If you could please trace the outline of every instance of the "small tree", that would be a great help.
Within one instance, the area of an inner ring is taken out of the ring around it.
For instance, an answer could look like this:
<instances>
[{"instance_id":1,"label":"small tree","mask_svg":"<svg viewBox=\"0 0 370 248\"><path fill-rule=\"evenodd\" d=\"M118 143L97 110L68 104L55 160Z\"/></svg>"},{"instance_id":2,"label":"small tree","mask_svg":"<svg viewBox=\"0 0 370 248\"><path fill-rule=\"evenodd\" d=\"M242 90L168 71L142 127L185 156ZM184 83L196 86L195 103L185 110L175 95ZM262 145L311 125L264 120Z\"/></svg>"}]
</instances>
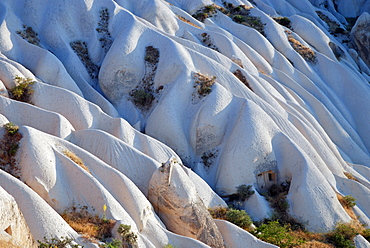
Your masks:
<instances>
[{"instance_id":1,"label":"small tree","mask_svg":"<svg viewBox=\"0 0 370 248\"><path fill-rule=\"evenodd\" d=\"M247 229L253 223L250 217L246 212L247 211L241 210L232 209L226 213L226 220L244 229Z\"/></svg>"},{"instance_id":2,"label":"small tree","mask_svg":"<svg viewBox=\"0 0 370 248\"><path fill-rule=\"evenodd\" d=\"M120 235L122 238L124 248L125 247L130 248L137 243L137 235L130 231L131 230L131 226L129 225L121 224L117 230L117 231Z\"/></svg>"}]
</instances>

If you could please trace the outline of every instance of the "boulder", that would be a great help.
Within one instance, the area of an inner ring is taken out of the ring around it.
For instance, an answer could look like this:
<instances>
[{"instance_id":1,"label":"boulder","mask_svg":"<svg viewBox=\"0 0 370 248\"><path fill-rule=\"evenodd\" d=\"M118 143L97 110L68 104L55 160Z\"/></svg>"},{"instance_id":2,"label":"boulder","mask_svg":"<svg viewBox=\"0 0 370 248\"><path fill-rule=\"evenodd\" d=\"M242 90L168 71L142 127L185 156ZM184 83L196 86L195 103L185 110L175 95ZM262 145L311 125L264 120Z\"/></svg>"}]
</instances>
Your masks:
<instances>
[{"instance_id":1,"label":"boulder","mask_svg":"<svg viewBox=\"0 0 370 248\"><path fill-rule=\"evenodd\" d=\"M363 61L370 67L370 24L369 26L370 20L370 14L366 12L364 12L358 19L356 23L351 32L351 39L353 43L357 46L358 52Z\"/></svg>"},{"instance_id":2,"label":"boulder","mask_svg":"<svg viewBox=\"0 0 370 248\"><path fill-rule=\"evenodd\" d=\"M21 248L36 248L37 246L33 239L32 235L26 222L14 198L9 194L0 186L0 247Z\"/></svg>"},{"instance_id":3,"label":"boulder","mask_svg":"<svg viewBox=\"0 0 370 248\"><path fill-rule=\"evenodd\" d=\"M150 182L148 197L156 212L169 230L175 233L197 239L212 247L224 247L224 242L220 232L217 227L203 202L197 193L196 188L187 175L182 167L178 163L176 159L172 158L162 165L158 170L154 172Z\"/></svg>"}]
</instances>

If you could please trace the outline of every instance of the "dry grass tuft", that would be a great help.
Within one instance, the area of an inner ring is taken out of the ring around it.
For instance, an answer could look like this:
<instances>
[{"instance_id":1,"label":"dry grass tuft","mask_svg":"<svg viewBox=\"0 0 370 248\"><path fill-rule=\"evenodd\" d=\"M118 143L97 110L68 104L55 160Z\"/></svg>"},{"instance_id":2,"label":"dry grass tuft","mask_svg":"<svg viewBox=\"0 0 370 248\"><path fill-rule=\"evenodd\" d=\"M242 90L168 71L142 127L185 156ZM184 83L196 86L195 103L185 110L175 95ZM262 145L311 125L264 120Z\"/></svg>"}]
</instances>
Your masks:
<instances>
[{"instance_id":1,"label":"dry grass tuft","mask_svg":"<svg viewBox=\"0 0 370 248\"><path fill-rule=\"evenodd\" d=\"M113 220L101 218L97 215L93 215L88 212L88 206L83 206L78 209L75 207L73 207L61 214L62 218L77 232L81 234L85 238L91 241L104 240L112 236L111 231L116 221Z\"/></svg>"},{"instance_id":2,"label":"dry grass tuft","mask_svg":"<svg viewBox=\"0 0 370 248\"><path fill-rule=\"evenodd\" d=\"M66 156L81 167L82 168L89 173L90 173L90 172L88 168L81 159L82 158L80 158L74 153L68 150L64 150L63 153Z\"/></svg>"},{"instance_id":3,"label":"dry grass tuft","mask_svg":"<svg viewBox=\"0 0 370 248\"><path fill-rule=\"evenodd\" d=\"M194 88L196 88L200 96L204 97L212 92L212 88L215 83L216 77L217 76L209 77L207 76L198 72L199 73L195 73L193 76L195 79L195 83Z\"/></svg>"},{"instance_id":4,"label":"dry grass tuft","mask_svg":"<svg viewBox=\"0 0 370 248\"><path fill-rule=\"evenodd\" d=\"M348 203L348 202L345 197L341 196L342 195L337 194L337 197L340 203L349 216L354 220L361 226L361 224L359 222L357 217L352 208Z\"/></svg>"},{"instance_id":5,"label":"dry grass tuft","mask_svg":"<svg viewBox=\"0 0 370 248\"><path fill-rule=\"evenodd\" d=\"M191 25L197 28L201 29L202 28L197 25L193 23L187 19L179 15L176 16L182 21L189 24L190 25Z\"/></svg>"},{"instance_id":6,"label":"dry grass tuft","mask_svg":"<svg viewBox=\"0 0 370 248\"><path fill-rule=\"evenodd\" d=\"M357 178L353 176L353 174L348 172L344 172L344 175L349 179L356 181L360 183L360 182Z\"/></svg>"},{"instance_id":7,"label":"dry grass tuft","mask_svg":"<svg viewBox=\"0 0 370 248\"><path fill-rule=\"evenodd\" d=\"M310 62L315 63L316 61L316 56L315 52L308 47L307 47L302 44L292 36L293 35L288 34L288 40L295 51L299 53L307 62Z\"/></svg>"}]
</instances>

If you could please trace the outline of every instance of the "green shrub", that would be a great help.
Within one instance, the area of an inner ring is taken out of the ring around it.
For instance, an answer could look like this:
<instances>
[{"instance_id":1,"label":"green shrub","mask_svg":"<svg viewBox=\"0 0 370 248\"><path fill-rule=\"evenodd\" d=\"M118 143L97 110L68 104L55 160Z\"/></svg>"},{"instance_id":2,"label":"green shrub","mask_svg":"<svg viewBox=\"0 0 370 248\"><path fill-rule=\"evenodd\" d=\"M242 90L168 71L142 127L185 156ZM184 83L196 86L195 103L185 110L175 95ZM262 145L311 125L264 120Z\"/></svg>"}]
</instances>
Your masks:
<instances>
[{"instance_id":1,"label":"green shrub","mask_svg":"<svg viewBox=\"0 0 370 248\"><path fill-rule=\"evenodd\" d=\"M114 239L112 241L104 244L99 245L99 248L118 248L122 247L122 241Z\"/></svg>"},{"instance_id":2,"label":"green shrub","mask_svg":"<svg viewBox=\"0 0 370 248\"><path fill-rule=\"evenodd\" d=\"M44 241L37 240L38 244L39 242L38 248L70 248L68 247L75 248L82 248L84 247L76 244L76 245L71 244L73 240L73 239L67 237L55 238L48 239L45 237L44 236Z\"/></svg>"},{"instance_id":3,"label":"green shrub","mask_svg":"<svg viewBox=\"0 0 370 248\"><path fill-rule=\"evenodd\" d=\"M353 207L356 205L355 201L356 203L356 198L355 198L350 195L345 195L347 196L344 196L345 203L347 207Z\"/></svg>"},{"instance_id":4,"label":"green shrub","mask_svg":"<svg viewBox=\"0 0 370 248\"><path fill-rule=\"evenodd\" d=\"M31 85L32 85L35 83L32 79L28 78L24 78L17 76L15 78L16 86L11 89L10 90L10 95L12 99L19 101L30 103L30 99L31 95L33 92Z\"/></svg>"},{"instance_id":5,"label":"green shrub","mask_svg":"<svg viewBox=\"0 0 370 248\"><path fill-rule=\"evenodd\" d=\"M121 224L117 230L117 231L120 235L122 238L123 243L124 247L131 247L135 244L137 243L137 235L135 234L131 231L131 226L129 225Z\"/></svg>"},{"instance_id":6,"label":"green shrub","mask_svg":"<svg viewBox=\"0 0 370 248\"><path fill-rule=\"evenodd\" d=\"M253 223L250 217L246 212L247 211L242 210L230 209L226 214L226 220L244 229L246 229Z\"/></svg>"},{"instance_id":7,"label":"green shrub","mask_svg":"<svg viewBox=\"0 0 370 248\"><path fill-rule=\"evenodd\" d=\"M241 15L236 15L234 16L233 17L233 21L239 23L245 22L245 17Z\"/></svg>"},{"instance_id":8,"label":"green shrub","mask_svg":"<svg viewBox=\"0 0 370 248\"><path fill-rule=\"evenodd\" d=\"M251 191L252 185L250 185L242 184L237 187L237 192L240 196L240 200L243 201L244 201L254 194L255 192L256 191L252 190Z\"/></svg>"},{"instance_id":9,"label":"green shrub","mask_svg":"<svg viewBox=\"0 0 370 248\"><path fill-rule=\"evenodd\" d=\"M354 228L347 224L340 223L332 233L327 234L327 235L329 242L335 245L335 247L342 248L356 247L354 245L353 239L358 233L358 231Z\"/></svg>"},{"instance_id":10,"label":"green shrub","mask_svg":"<svg viewBox=\"0 0 370 248\"><path fill-rule=\"evenodd\" d=\"M304 240L300 238L294 237L289 233L291 230L289 225L282 225L277 221L270 221L269 223L263 224L256 229L254 233L257 237L264 241L269 243L274 244L282 248L288 247L292 247L304 243Z\"/></svg>"},{"instance_id":11,"label":"green shrub","mask_svg":"<svg viewBox=\"0 0 370 248\"><path fill-rule=\"evenodd\" d=\"M370 242L370 229L365 229L362 233L362 235L366 240Z\"/></svg>"},{"instance_id":12,"label":"green shrub","mask_svg":"<svg viewBox=\"0 0 370 248\"><path fill-rule=\"evenodd\" d=\"M277 18L272 18L281 25L287 27L287 28L291 28L291 22L289 18L285 17L275 17Z\"/></svg>"},{"instance_id":13,"label":"green shrub","mask_svg":"<svg viewBox=\"0 0 370 248\"><path fill-rule=\"evenodd\" d=\"M10 122L6 124L5 123L4 127L8 134L13 135L18 132L19 128L19 127L11 122Z\"/></svg>"},{"instance_id":14,"label":"green shrub","mask_svg":"<svg viewBox=\"0 0 370 248\"><path fill-rule=\"evenodd\" d=\"M151 92L144 89L137 89L130 93L133 102L136 106L144 108L150 107L154 99L154 97L152 93Z\"/></svg>"}]
</instances>

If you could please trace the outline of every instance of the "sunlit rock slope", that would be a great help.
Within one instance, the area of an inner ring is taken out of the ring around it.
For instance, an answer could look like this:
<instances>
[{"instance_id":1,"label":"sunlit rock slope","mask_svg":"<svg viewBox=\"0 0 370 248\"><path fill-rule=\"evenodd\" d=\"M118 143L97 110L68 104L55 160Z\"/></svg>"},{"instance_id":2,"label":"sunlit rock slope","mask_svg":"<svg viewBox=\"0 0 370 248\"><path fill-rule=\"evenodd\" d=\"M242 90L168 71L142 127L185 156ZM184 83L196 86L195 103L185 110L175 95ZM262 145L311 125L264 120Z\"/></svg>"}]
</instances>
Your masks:
<instances>
[{"instance_id":1,"label":"sunlit rock slope","mask_svg":"<svg viewBox=\"0 0 370 248\"><path fill-rule=\"evenodd\" d=\"M350 195L357 199L354 212L360 222L370 225L370 88L369 21L370 1L324 0L231 0L227 2L206 0L72 0L54 1L32 0L1 0L0 6L0 134L2 138L0 160L0 210L0 239L20 247L37 247L36 241L44 238L69 237L85 247L99 247L96 243L83 238L59 215L72 207L86 208L92 213L128 225L137 236L137 247L164 247L167 243L177 247L272 247L229 223L217 220L214 224L206 208L224 206L240 185L251 185L255 193L248 200L238 202L238 207L247 211L255 221L271 217L273 210L263 195L272 184L283 185L287 190L288 214L311 231L324 232L332 230L338 222L349 223L352 219L337 198ZM22 83L31 82L23 100L12 89ZM18 132L11 134L9 122L19 126ZM19 237L19 230L24 230L24 237Z\"/></svg>"}]
</instances>

